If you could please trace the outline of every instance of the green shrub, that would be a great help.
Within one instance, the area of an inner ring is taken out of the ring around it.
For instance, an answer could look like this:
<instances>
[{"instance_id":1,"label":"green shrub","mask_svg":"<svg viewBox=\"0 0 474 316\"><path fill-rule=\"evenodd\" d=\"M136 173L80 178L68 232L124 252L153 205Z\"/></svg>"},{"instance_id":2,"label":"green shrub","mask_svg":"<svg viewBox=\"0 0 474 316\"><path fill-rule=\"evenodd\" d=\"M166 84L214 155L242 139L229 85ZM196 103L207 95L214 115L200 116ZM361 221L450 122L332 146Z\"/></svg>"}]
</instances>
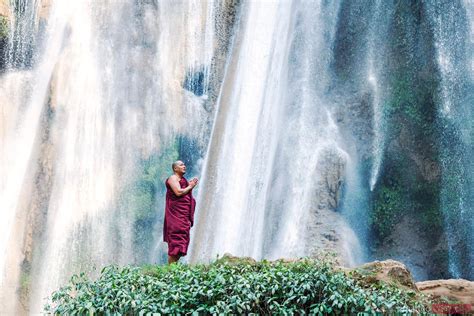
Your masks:
<instances>
[{"instance_id":1,"label":"green shrub","mask_svg":"<svg viewBox=\"0 0 474 316\"><path fill-rule=\"evenodd\" d=\"M245 261L230 262L225 260L219 260L209 265L184 265L133 267L120 268L115 266L105 267L97 280L89 280L85 274L72 277L70 283L52 294L49 304L45 306L45 311L55 314L78 314L83 315L95 313L144 314L150 313L165 314L247 314L251 313L266 314L290 314L294 313L329 314L352 314L360 312L403 313L427 313L427 299L415 292L402 289L380 282L366 282L365 277L355 272L344 272L335 268L327 258L322 260L303 260L290 263L264 261L256 263Z\"/></svg>"}]
</instances>

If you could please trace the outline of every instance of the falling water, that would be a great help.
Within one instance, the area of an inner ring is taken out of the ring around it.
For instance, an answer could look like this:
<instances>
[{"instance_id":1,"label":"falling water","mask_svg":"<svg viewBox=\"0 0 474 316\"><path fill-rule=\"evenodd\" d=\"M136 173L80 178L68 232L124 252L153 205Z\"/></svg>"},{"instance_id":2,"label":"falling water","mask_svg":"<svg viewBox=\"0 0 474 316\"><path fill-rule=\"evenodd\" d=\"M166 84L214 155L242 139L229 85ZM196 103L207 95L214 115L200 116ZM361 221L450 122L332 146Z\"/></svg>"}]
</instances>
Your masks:
<instances>
[{"instance_id":1,"label":"falling water","mask_svg":"<svg viewBox=\"0 0 474 316\"><path fill-rule=\"evenodd\" d=\"M373 151L373 164L370 177L370 190L373 191L377 181L381 167L385 144L385 132L384 127L386 124L383 109L383 105L387 94L384 90L385 84L383 76L385 75L384 70L385 63L383 59L386 52L385 36L388 34L388 30L391 14L387 13L392 11L389 4L382 4L382 1L376 1L370 29L368 53L368 58L367 79L372 91L373 98L372 102L373 106L373 129L374 133L372 149Z\"/></svg>"},{"instance_id":2,"label":"falling water","mask_svg":"<svg viewBox=\"0 0 474 316\"><path fill-rule=\"evenodd\" d=\"M467 181L465 189L468 193L467 194L470 198L467 207L466 206L467 211L464 218L468 237L468 242L467 240L469 254L468 261L470 269L467 274L472 280L474 277L474 265L471 263L474 262L474 179L474 161L472 158L474 155L474 128L472 123L474 120L474 111L472 107L474 103L474 33L474 1L470 0L467 0L463 2L466 9L466 14L469 26L469 38L467 46L468 57L466 63L466 69L468 69L467 79L469 88L469 94L464 103L465 105L464 109L468 115L463 119L462 130L462 138L464 143L467 144L466 148L467 153L466 154L467 158L465 161L469 181Z\"/></svg>"},{"instance_id":3,"label":"falling water","mask_svg":"<svg viewBox=\"0 0 474 316\"><path fill-rule=\"evenodd\" d=\"M439 120L442 130L441 142L443 150L441 154L441 165L443 169L441 200L446 229L449 254L448 260L450 273L455 277L474 277L474 270L472 263L474 259L474 184L472 180L474 176L474 170L472 160L474 149L473 139L474 131L472 122L474 118L472 109L474 84L473 75L473 50L474 34L473 29L474 19L474 2L468 0L463 3L434 3L429 5L427 11L432 18L438 67L440 72L440 95Z\"/></svg>"},{"instance_id":4,"label":"falling water","mask_svg":"<svg viewBox=\"0 0 474 316\"><path fill-rule=\"evenodd\" d=\"M198 190L197 222L192 232L191 261L208 261L223 253L260 258L312 256L322 249L336 250L348 266L370 259L369 221L371 197L381 184L388 153L398 150L401 136L391 130L393 116L387 115L387 104L392 96L392 71L400 60L387 60L393 43L386 37L397 18L394 3L382 1L198 1L13 1L5 70L0 76L0 255L0 308L9 312L39 312L47 295L66 281L72 273L111 263L124 264L162 261L167 249L161 238L164 195L163 182L170 173L169 164L179 157L188 159L191 172L203 175ZM472 128L473 78L473 1L458 3L424 3L432 31L439 77L437 126L442 170L441 199L449 251L449 273L453 276L472 276L473 246L473 132ZM414 24L401 30L413 41ZM49 4L49 16L41 9Z\"/></svg>"},{"instance_id":5,"label":"falling water","mask_svg":"<svg viewBox=\"0 0 474 316\"><path fill-rule=\"evenodd\" d=\"M39 20L38 19L38 14L40 2L39 0L17 0L15 1L10 1L11 5L11 10L10 14L12 18L10 23L9 46L7 52L7 67L12 68L26 68L31 66L33 62L34 49L36 44L37 37L36 37Z\"/></svg>"},{"instance_id":6,"label":"falling water","mask_svg":"<svg viewBox=\"0 0 474 316\"><path fill-rule=\"evenodd\" d=\"M338 160L341 167L348 159L337 125L333 122L330 97L327 92L330 82L330 48L334 35L338 4L308 3L296 1L280 3L274 2L248 3L242 8L244 17L226 72L206 163L205 172L200 196L199 219L195 233L191 260L208 260L228 252L237 255L272 258L294 256L310 252L314 245L307 242L307 236L314 235L314 231L308 231L308 223L312 221L316 206L325 204L327 191L321 171Z\"/></svg>"},{"instance_id":7,"label":"falling water","mask_svg":"<svg viewBox=\"0 0 474 316\"><path fill-rule=\"evenodd\" d=\"M284 58L287 53L287 48L283 46L286 41L276 41L289 35L290 3L280 4L272 2L248 3L242 10L248 10L245 20L241 22L242 36L237 39L234 45L232 59L228 64L224 81L225 88L221 93L217 115L207 161L205 178L203 179L201 201L198 229L196 240L202 240L194 244L193 257L208 260L215 255L225 251L240 255L260 256L263 217L261 212L247 213L250 182L259 181L253 164L254 148L261 146L266 149L274 146L271 141L257 143L257 131L262 130L264 134L268 129L260 129L258 125L260 119L268 124L272 124L274 112L270 110L270 105L273 109L278 99L277 87L269 78L278 78L282 75ZM265 183L260 183L254 190L254 196L265 197ZM258 157L257 166L268 163L267 157ZM253 242L244 241L245 236L252 236ZM226 172L217 172L223 167ZM241 227L245 232L234 228ZM266 92L267 85L271 93ZM213 191L212 196L205 196Z\"/></svg>"},{"instance_id":8,"label":"falling water","mask_svg":"<svg viewBox=\"0 0 474 316\"><path fill-rule=\"evenodd\" d=\"M3 293L14 289L15 277L18 262L11 258L21 251L18 246L21 242L22 228L20 223L24 216L25 201L32 184L32 179L29 174L32 170L29 162L38 141L36 137L42 105L40 100L44 100L44 81L48 83L48 79L41 76L41 71L31 71L25 70L32 58L32 44L36 30L37 2L21 1L16 1L10 12L11 19L8 43L9 49L6 58L6 67L12 70L0 78L0 102L1 109L0 126L0 217L0 309L4 304L10 304L12 298ZM14 229L20 225L19 229ZM22 40L26 37L26 41ZM10 279L6 278L10 275Z\"/></svg>"},{"instance_id":9,"label":"falling water","mask_svg":"<svg viewBox=\"0 0 474 316\"><path fill-rule=\"evenodd\" d=\"M175 134L193 135L203 142L206 122L205 99L183 89L186 75L205 68L203 89L207 89L213 51L213 2L189 1L178 3L142 4L54 1L52 5L44 37L44 46L30 72L9 71L2 78L2 104L1 207L2 211L1 270L5 271L4 263L16 261L19 266L25 256L17 251L6 251L9 243L31 247L31 240L13 240L11 235L16 224L39 238L29 262L32 271L27 271L31 284L31 311L40 312L46 296L75 272L112 262L127 263L149 258L136 258L131 235L130 219L132 215L121 207L119 198L134 179L139 161L172 145ZM14 67L23 68L19 60L30 58L27 47L19 45L30 43L33 32L25 29L29 22L21 26L9 51ZM7 302L18 289L2 286L2 310L21 311L21 307L10 306ZM30 210L18 224L12 223L18 207ZM43 183L40 193L29 196L27 190L35 192L34 181ZM159 118L159 122L149 121L150 117ZM28 7L22 7L22 14L29 11ZM24 235L15 231L15 238ZM35 220L27 224L27 218Z\"/></svg>"},{"instance_id":10,"label":"falling water","mask_svg":"<svg viewBox=\"0 0 474 316\"><path fill-rule=\"evenodd\" d=\"M207 16L212 14L212 2L206 3L191 1L174 5L170 2L135 6L122 2L114 3L77 2L73 4L62 2L54 3L50 21L64 20L67 25L68 37L56 67L56 110L51 132L55 150L54 175L48 212L47 229L39 266L38 289L32 296L33 310L39 310L44 296L64 281L67 274L92 265L101 266L110 262L126 263L135 260L129 222L132 214L123 209L116 221L109 219L117 208L117 195L133 177L138 159L166 147L175 132L198 134L203 111L202 102L182 89L185 74L200 66L209 67L212 51L211 46L212 25L207 22ZM149 122L148 117L159 118L159 123ZM110 238L117 230L122 232L117 238ZM131 11L137 18L127 17ZM129 63L121 62L124 56Z\"/></svg>"}]
</instances>

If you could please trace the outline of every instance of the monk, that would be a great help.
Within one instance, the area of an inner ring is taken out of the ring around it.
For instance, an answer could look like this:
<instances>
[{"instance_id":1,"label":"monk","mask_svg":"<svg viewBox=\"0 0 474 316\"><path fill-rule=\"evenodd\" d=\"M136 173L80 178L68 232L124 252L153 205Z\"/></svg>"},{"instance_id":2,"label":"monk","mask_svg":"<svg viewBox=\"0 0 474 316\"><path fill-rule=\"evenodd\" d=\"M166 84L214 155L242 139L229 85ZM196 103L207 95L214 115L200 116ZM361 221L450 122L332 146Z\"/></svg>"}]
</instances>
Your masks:
<instances>
[{"instance_id":1,"label":"monk","mask_svg":"<svg viewBox=\"0 0 474 316\"><path fill-rule=\"evenodd\" d=\"M164 241L168 243L168 265L177 262L181 257L186 255L190 239L190 229L194 223L194 212L196 203L192 193L193 188L197 185L199 179L193 178L188 182L184 176L186 172L186 166L182 161L178 160L172 164L172 169L174 174L169 177L165 182L167 190L166 195L166 203L164 224L163 231L163 235Z\"/></svg>"}]
</instances>

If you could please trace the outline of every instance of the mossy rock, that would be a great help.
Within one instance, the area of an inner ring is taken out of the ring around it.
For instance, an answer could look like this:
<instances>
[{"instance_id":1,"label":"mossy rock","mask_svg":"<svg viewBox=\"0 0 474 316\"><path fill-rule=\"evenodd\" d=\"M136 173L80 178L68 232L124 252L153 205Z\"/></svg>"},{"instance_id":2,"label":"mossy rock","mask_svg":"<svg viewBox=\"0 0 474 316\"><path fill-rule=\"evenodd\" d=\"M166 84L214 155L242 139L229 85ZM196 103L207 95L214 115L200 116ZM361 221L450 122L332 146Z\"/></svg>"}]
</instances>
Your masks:
<instances>
[{"instance_id":1,"label":"mossy rock","mask_svg":"<svg viewBox=\"0 0 474 316\"><path fill-rule=\"evenodd\" d=\"M392 284L396 286L403 287L414 290L417 290L417 288L410 272L405 265L400 262L393 260L387 260L383 261L378 261L367 263L362 266L355 269L354 271L359 274L365 282L369 283L376 283L382 281L386 283Z\"/></svg>"},{"instance_id":2,"label":"mossy rock","mask_svg":"<svg viewBox=\"0 0 474 316\"><path fill-rule=\"evenodd\" d=\"M240 265L245 264L252 265L256 264L256 260L250 257L238 257L228 253L224 253L223 257L217 259L215 263L217 264L232 265Z\"/></svg>"},{"instance_id":3,"label":"mossy rock","mask_svg":"<svg viewBox=\"0 0 474 316\"><path fill-rule=\"evenodd\" d=\"M9 34L9 20L7 17L0 15L0 40L8 38Z\"/></svg>"}]
</instances>

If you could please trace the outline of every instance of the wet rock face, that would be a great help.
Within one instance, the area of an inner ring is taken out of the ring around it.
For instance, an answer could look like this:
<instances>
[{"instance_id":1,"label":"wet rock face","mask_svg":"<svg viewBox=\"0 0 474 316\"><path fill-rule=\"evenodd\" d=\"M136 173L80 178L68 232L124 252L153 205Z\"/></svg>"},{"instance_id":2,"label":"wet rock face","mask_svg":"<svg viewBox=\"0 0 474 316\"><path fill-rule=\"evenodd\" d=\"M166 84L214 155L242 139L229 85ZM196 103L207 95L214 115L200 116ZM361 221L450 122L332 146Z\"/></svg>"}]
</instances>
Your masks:
<instances>
[{"instance_id":1,"label":"wet rock face","mask_svg":"<svg viewBox=\"0 0 474 316\"><path fill-rule=\"evenodd\" d=\"M234 29L238 23L242 0L225 0L218 2L215 8L216 19L214 27L216 31L215 36L215 48L209 73L208 101L205 104L206 110L210 112L214 111L223 77L224 76L225 64L233 42L234 34Z\"/></svg>"},{"instance_id":2,"label":"wet rock face","mask_svg":"<svg viewBox=\"0 0 474 316\"><path fill-rule=\"evenodd\" d=\"M318 209L328 209L333 211L337 210L341 194L341 186L342 186L345 167L344 159L334 150L327 150L323 155L322 161L317 172L320 176L319 180L316 185L316 190L318 205L317 204Z\"/></svg>"},{"instance_id":3,"label":"wet rock face","mask_svg":"<svg viewBox=\"0 0 474 316\"><path fill-rule=\"evenodd\" d=\"M39 9L39 18L45 20L47 20L48 16L49 16L50 10L52 4L52 0L41 0L41 1Z\"/></svg>"},{"instance_id":4,"label":"wet rock face","mask_svg":"<svg viewBox=\"0 0 474 316\"><path fill-rule=\"evenodd\" d=\"M387 64L387 69L391 74L388 81L390 92L384 111L391 116L387 128L386 146L381 174L372 198L372 230L375 249L372 255L376 258L385 258L390 257L402 260L412 269L417 278L445 278L447 257L441 256L445 241L443 237L444 229L442 221L443 216L439 200L441 185L440 149L437 143L436 119L437 107L438 73L434 51L435 44L429 19L426 15L424 4L418 3L398 2L395 8L389 44L389 56L395 63Z\"/></svg>"},{"instance_id":5,"label":"wet rock face","mask_svg":"<svg viewBox=\"0 0 474 316\"><path fill-rule=\"evenodd\" d=\"M414 282L412 275L405 265L400 262L392 260L387 260L383 261L378 261L367 263L353 270L365 277L368 282L373 282L382 281L387 283L391 283L397 286L402 286L431 296L431 299L443 301L449 300L452 303L458 303L474 305L474 282L462 279L434 280L419 282Z\"/></svg>"},{"instance_id":6,"label":"wet rock face","mask_svg":"<svg viewBox=\"0 0 474 316\"><path fill-rule=\"evenodd\" d=\"M8 43L9 27L10 22L9 21L9 17L10 11L8 5L8 0L0 0L0 71L4 70L6 63L6 51Z\"/></svg>"},{"instance_id":7,"label":"wet rock face","mask_svg":"<svg viewBox=\"0 0 474 316\"><path fill-rule=\"evenodd\" d=\"M310 215L307 231L308 248L307 252L312 257L318 257L320 253L326 251L335 252L338 264L350 267L360 264L357 260L361 259L362 251L361 246L355 233L349 226L346 220L338 213L328 209L314 209Z\"/></svg>"},{"instance_id":8,"label":"wet rock face","mask_svg":"<svg viewBox=\"0 0 474 316\"><path fill-rule=\"evenodd\" d=\"M404 215L394 226L390 234L378 248L376 259L382 260L386 258L392 258L404 262L409 268L416 280L425 280L431 278L446 278L448 269L446 262L441 259L446 255L446 251L443 234L439 234L439 242L435 244L431 243L421 222L413 216L409 215Z\"/></svg>"},{"instance_id":9,"label":"wet rock face","mask_svg":"<svg viewBox=\"0 0 474 316\"><path fill-rule=\"evenodd\" d=\"M422 177L423 181L433 182L439 180L440 174L440 168L436 161L431 158L436 156L433 153L434 149L430 148L430 144L426 144L426 142L413 138L413 132L406 126L401 129L398 138L394 141L389 149L395 152L404 152L410 160L415 168L417 173Z\"/></svg>"},{"instance_id":10,"label":"wet rock face","mask_svg":"<svg viewBox=\"0 0 474 316\"><path fill-rule=\"evenodd\" d=\"M183 87L187 90L193 93L197 96L201 96L204 94L205 86L205 70L204 68L193 71L194 70L191 70L187 71L185 77L184 84L183 82Z\"/></svg>"},{"instance_id":11,"label":"wet rock face","mask_svg":"<svg viewBox=\"0 0 474 316\"><path fill-rule=\"evenodd\" d=\"M0 16L8 17L10 13L9 4L9 0L0 0Z\"/></svg>"},{"instance_id":12,"label":"wet rock face","mask_svg":"<svg viewBox=\"0 0 474 316\"><path fill-rule=\"evenodd\" d=\"M339 204L341 201L342 189L346 165L346 161L340 153L333 149L327 149L322 153L315 172L318 176L314 188L314 192L309 215L307 234L307 243L308 253L312 256L316 256L322 251L328 250L336 252L339 262L344 265L351 266L358 264L357 259L361 257L361 247L355 233L350 227L345 219L338 211Z\"/></svg>"},{"instance_id":13,"label":"wet rock face","mask_svg":"<svg viewBox=\"0 0 474 316\"><path fill-rule=\"evenodd\" d=\"M434 298L438 298L445 297L451 300L460 302L464 304L469 304L474 305L474 282L462 279L449 279L447 280L434 280L419 282L416 283L417 288L423 293L432 295Z\"/></svg>"}]
</instances>

